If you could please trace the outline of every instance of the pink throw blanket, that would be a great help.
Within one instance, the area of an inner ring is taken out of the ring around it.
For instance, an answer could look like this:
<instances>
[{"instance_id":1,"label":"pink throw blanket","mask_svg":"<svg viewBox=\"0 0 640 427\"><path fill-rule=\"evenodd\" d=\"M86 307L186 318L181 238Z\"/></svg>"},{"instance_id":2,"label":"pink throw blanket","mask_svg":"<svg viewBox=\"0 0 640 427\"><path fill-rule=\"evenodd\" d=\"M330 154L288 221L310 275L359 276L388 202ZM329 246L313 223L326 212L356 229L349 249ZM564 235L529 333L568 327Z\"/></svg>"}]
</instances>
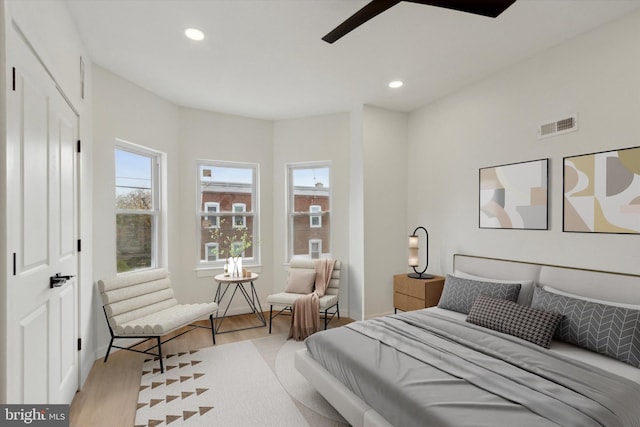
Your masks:
<instances>
[{"instance_id":1,"label":"pink throw blanket","mask_svg":"<svg viewBox=\"0 0 640 427\"><path fill-rule=\"evenodd\" d=\"M292 320L288 338L292 338L297 341L301 341L319 330L320 320L320 313L319 300L325 293L328 287L336 260L321 259L315 261L316 278L315 281L315 290L311 293L300 297L295 300L292 309Z\"/></svg>"}]
</instances>

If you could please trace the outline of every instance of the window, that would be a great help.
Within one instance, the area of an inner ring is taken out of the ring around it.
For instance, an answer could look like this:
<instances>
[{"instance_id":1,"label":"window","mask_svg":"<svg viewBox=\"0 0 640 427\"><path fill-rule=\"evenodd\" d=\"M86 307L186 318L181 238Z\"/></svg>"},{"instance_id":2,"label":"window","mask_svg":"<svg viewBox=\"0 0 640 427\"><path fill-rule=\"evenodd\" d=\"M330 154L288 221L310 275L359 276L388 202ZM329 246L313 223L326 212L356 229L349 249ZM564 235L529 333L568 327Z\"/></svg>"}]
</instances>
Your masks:
<instances>
[{"instance_id":1,"label":"window","mask_svg":"<svg viewBox=\"0 0 640 427\"><path fill-rule=\"evenodd\" d=\"M201 160L197 164L198 187L197 218L199 230L198 255L198 266L203 267L221 267L229 256L243 256L243 265L259 264L259 249L255 242L257 242L259 218L258 205L258 164Z\"/></svg>"},{"instance_id":2,"label":"window","mask_svg":"<svg viewBox=\"0 0 640 427\"><path fill-rule=\"evenodd\" d=\"M205 247L206 261L217 261L218 259L219 248L219 244L216 242L205 243Z\"/></svg>"},{"instance_id":3,"label":"window","mask_svg":"<svg viewBox=\"0 0 640 427\"><path fill-rule=\"evenodd\" d=\"M160 252L159 245L162 240L159 236L160 224L160 153L135 145L119 141L115 149L116 249L117 272L120 273L159 266Z\"/></svg>"},{"instance_id":4,"label":"window","mask_svg":"<svg viewBox=\"0 0 640 427\"><path fill-rule=\"evenodd\" d=\"M313 163L288 164L288 227L287 252L290 259L295 257L310 258L330 257L331 238L330 215L331 210L330 163L326 162Z\"/></svg>"},{"instance_id":5,"label":"window","mask_svg":"<svg viewBox=\"0 0 640 427\"><path fill-rule=\"evenodd\" d=\"M218 213L220 209L220 204L217 202L205 202L205 211L207 212L211 212ZM204 221L208 221L209 225L208 224L209 227L218 228L219 226L219 217L217 216L207 216Z\"/></svg>"},{"instance_id":6,"label":"window","mask_svg":"<svg viewBox=\"0 0 640 427\"><path fill-rule=\"evenodd\" d=\"M315 228L322 227L322 216L320 215L310 215L310 226L311 228ZM321 206L319 205L310 205L309 210L310 213L313 214L321 213Z\"/></svg>"},{"instance_id":7,"label":"window","mask_svg":"<svg viewBox=\"0 0 640 427\"><path fill-rule=\"evenodd\" d=\"M309 241L309 254L312 259L319 259L322 253L322 240L317 239L313 239Z\"/></svg>"},{"instance_id":8,"label":"window","mask_svg":"<svg viewBox=\"0 0 640 427\"><path fill-rule=\"evenodd\" d=\"M244 216L233 216L233 220L232 220L234 229L235 228L242 228L246 227L246 217ZM233 203L232 208L233 212L236 213L245 213L246 211L246 204L244 203Z\"/></svg>"}]
</instances>

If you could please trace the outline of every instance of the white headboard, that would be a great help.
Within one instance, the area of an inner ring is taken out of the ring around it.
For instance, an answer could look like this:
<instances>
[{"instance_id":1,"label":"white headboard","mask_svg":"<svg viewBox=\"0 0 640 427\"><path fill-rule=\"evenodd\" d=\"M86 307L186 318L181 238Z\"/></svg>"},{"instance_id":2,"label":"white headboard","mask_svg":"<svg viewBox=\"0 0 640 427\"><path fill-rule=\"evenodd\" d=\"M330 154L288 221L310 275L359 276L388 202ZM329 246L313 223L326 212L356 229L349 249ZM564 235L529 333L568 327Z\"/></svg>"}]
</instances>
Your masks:
<instances>
[{"instance_id":1,"label":"white headboard","mask_svg":"<svg viewBox=\"0 0 640 427\"><path fill-rule=\"evenodd\" d=\"M454 254L453 264L454 270L489 278L507 280L532 280L538 285L551 287L574 294L597 299L623 303L640 305L640 275L636 275L585 269L501 259L461 254Z\"/></svg>"}]
</instances>

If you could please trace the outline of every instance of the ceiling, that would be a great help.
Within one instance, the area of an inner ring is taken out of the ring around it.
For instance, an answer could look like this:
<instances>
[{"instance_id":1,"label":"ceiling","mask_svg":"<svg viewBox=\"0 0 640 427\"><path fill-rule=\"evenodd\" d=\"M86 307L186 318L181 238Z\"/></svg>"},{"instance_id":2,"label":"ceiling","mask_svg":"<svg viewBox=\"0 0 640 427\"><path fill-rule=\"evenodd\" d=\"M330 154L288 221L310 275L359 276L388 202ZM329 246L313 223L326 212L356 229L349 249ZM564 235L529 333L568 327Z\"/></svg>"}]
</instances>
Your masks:
<instances>
[{"instance_id":1,"label":"ceiling","mask_svg":"<svg viewBox=\"0 0 640 427\"><path fill-rule=\"evenodd\" d=\"M640 0L519 0L496 19L406 2L398 4L332 44L321 41L323 36L369 1L363 0L66 0L93 62L181 106L274 120L348 111L362 104L409 112L501 69L639 8ZM188 26L204 30L206 37L201 43L187 39L183 32ZM405 85L399 89L387 88L388 81L402 79Z\"/></svg>"}]
</instances>

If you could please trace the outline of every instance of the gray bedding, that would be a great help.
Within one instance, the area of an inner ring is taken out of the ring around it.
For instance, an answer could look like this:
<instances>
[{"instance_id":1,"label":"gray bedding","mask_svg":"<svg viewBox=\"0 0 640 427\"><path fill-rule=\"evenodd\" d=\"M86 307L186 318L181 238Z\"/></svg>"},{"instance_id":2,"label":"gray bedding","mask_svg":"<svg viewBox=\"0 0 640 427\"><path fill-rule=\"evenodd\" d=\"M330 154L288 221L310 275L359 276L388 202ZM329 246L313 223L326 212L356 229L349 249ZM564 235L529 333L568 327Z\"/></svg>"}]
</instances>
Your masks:
<instances>
[{"instance_id":1,"label":"gray bedding","mask_svg":"<svg viewBox=\"0 0 640 427\"><path fill-rule=\"evenodd\" d=\"M351 324L347 326L317 333L307 339L306 344L311 356L394 426L459 426L488 427L511 426L640 427L639 384L591 366L580 365L568 358L521 340L425 311L416 311Z\"/></svg>"}]
</instances>

